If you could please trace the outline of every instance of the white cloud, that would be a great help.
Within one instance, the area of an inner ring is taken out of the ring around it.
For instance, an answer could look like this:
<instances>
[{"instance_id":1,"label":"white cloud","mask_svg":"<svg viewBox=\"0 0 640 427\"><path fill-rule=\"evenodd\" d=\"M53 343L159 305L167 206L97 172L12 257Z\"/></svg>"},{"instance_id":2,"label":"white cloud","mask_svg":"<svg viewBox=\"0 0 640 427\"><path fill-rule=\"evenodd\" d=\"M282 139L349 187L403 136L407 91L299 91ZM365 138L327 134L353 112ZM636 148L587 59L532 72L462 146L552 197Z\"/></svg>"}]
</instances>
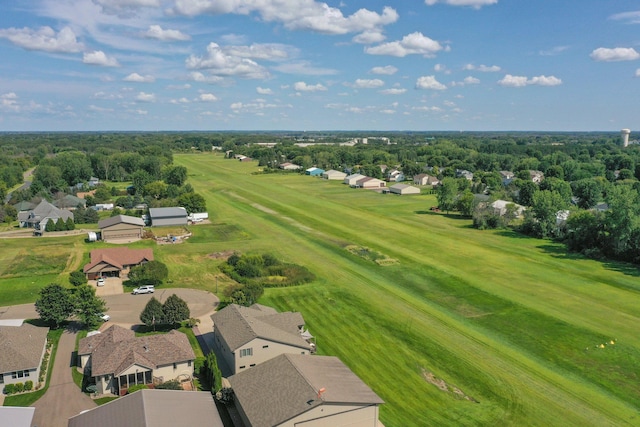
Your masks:
<instances>
[{"instance_id":1,"label":"white cloud","mask_svg":"<svg viewBox=\"0 0 640 427\"><path fill-rule=\"evenodd\" d=\"M609 17L609 19L616 20L623 20L630 24L640 24L640 11L633 11L629 12L626 12L615 14Z\"/></svg>"},{"instance_id":2,"label":"white cloud","mask_svg":"<svg viewBox=\"0 0 640 427\"><path fill-rule=\"evenodd\" d=\"M479 84L480 82L481 81L477 78L470 76L468 76L462 81L466 84Z\"/></svg>"},{"instance_id":3,"label":"white cloud","mask_svg":"<svg viewBox=\"0 0 640 427\"><path fill-rule=\"evenodd\" d=\"M253 44L249 46L230 46L222 48L228 55L246 58L274 61L283 60L290 58L291 54L297 52L294 48L283 44L261 44Z\"/></svg>"},{"instance_id":4,"label":"white cloud","mask_svg":"<svg viewBox=\"0 0 640 427\"><path fill-rule=\"evenodd\" d=\"M446 86L436 80L435 76L431 75L432 76L422 76L417 79L415 87L418 89L445 90Z\"/></svg>"},{"instance_id":5,"label":"white cloud","mask_svg":"<svg viewBox=\"0 0 640 427\"><path fill-rule=\"evenodd\" d=\"M50 27L46 26L36 30L27 27L20 29L16 28L0 29L0 38L5 38L14 44L28 50L32 50L59 53L75 53L83 50L83 45L76 40L76 36L71 28L65 27L57 33Z\"/></svg>"},{"instance_id":6,"label":"white cloud","mask_svg":"<svg viewBox=\"0 0 640 427\"><path fill-rule=\"evenodd\" d=\"M340 9L332 7L325 3L312 0L267 0L253 1L230 0L226 1L214 0L176 0L172 12L178 14L192 16L203 14L226 14L230 13L243 15L258 14L263 21L270 22L281 22L285 28L292 30L306 30L328 34L341 34L354 33L377 30L398 20L398 13L392 7L384 7L381 13L374 12L363 8L348 16L344 15Z\"/></svg>"},{"instance_id":7,"label":"white cloud","mask_svg":"<svg viewBox=\"0 0 640 427\"><path fill-rule=\"evenodd\" d=\"M383 81L379 79L357 79L353 85L353 87L358 88L378 88L384 85Z\"/></svg>"},{"instance_id":8,"label":"white cloud","mask_svg":"<svg viewBox=\"0 0 640 427\"><path fill-rule=\"evenodd\" d=\"M435 106L419 106L417 107L412 107L412 110L416 111L427 112L440 112L443 110L439 107Z\"/></svg>"},{"instance_id":9,"label":"white cloud","mask_svg":"<svg viewBox=\"0 0 640 427\"><path fill-rule=\"evenodd\" d=\"M636 69L635 73L635 77L640 77L640 68Z\"/></svg>"},{"instance_id":10,"label":"white cloud","mask_svg":"<svg viewBox=\"0 0 640 427\"><path fill-rule=\"evenodd\" d=\"M601 48L594 49L590 55L591 58L596 61L604 61L608 62L621 61L625 61L636 60L640 58L640 54L633 48L625 48L621 47L611 48Z\"/></svg>"},{"instance_id":11,"label":"white cloud","mask_svg":"<svg viewBox=\"0 0 640 427\"><path fill-rule=\"evenodd\" d=\"M161 6L160 0L93 0L93 2L101 6L103 11L107 14L117 15L123 17L129 17L135 14L135 10L145 7L157 8Z\"/></svg>"},{"instance_id":12,"label":"white cloud","mask_svg":"<svg viewBox=\"0 0 640 427\"><path fill-rule=\"evenodd\" d=\"M155 39L163 41L186 41L191 39L190 35L185 34L178 30L168 29L162 29L160 25L150 25L149 28L143 35L147 38Z\"/></svg>"},{"instance_id":13,"label":"white cloud","mask_svg":"<svg viewBox=\"0 0 640 427\"><path fill-rule=\"evenodd\" d=\"M273 93L273 91L271 89L267 88L257 87L256 90L258 94L265 95L272 95Z\"/></svg>"},{"instance_id":14,"label":"white cloud","mask_svg":"<svg viewBox=\"0 0 640 427\"><path fill-rule=\"evenodd\" d=\"M83 58L83 63L93 65L103 66L110 67L115 67L120 66L116 58L107 56L103 51L94 51L92 52L84 53Z\"/></svg>"},{"instance_id":15,"label":"white cloud","mask_svg":"<svg viewBox=\"0 0 640 427\"><path fill-rule=\"evenodd\" d=\"M562 80L554 76L544 76L544 75L528 78L525 76L515 76L508 74L498 81L501 86L510 87L522 87L531 85L548 86L556 86L562 84Z\"/></svg>"},{"instance_id":16,"label":"white cloud","mask_svg":"<svg viewBox=\"0 0 640 427\"><path fill-rule=\"evenodd\" d=\"M216 43L212 42L207 46L207 53L202 56L190 55L185 62L188 69L208 69L213 75L226 76L233 76L252 79L262 79L268 77L269 73L265 68L254 61L247 58L228 54L225 50Z\"/></svg>"},{"instance_id":17,"label":"white cloud","mask_svg":"<svg viewBox=\"0 0 640 427\"><path fill-rule=\"evenodd\" d=\"M170 103L173 104L185 104L190 103L190 100L185 97L182 97L178 99L174 99L170 100Z\"/></svg>"},{"instance_id":18,"label":"white cloud","mask_svg":"<svg viewBox=\"0 0 640 427\"><path fill-rule=\"evenodd\" d=\"M224 78L214 75L205 76L203 73L199 72L192 72L187 76L190 80L202 83L217 84L221 84L224 80Z\"/></svg>"},{"instance_id":19,"label":"white cloud","mask_svg":"<svg viewBox=\"0 0 640 427\"><path fill-rule=\"evenodd\" d=\"M136 101L143 102L155 102L156 99L155 94L151 93L139 92L137 96L136 97Z\"/></svg>"},{"instance_id":20,"label":"white cloud","mask_svg":"<svg viewBox=\"0 0 640 427\"><path fill-rule=\"evenodd\" d=\"M14 92L11 92L0 95L0 110L2 111L19 112L20 108L17 101L18 97Z\"/></svg>"},{"instance_id":21,"label":"white cloud","mask_svg":"<svg viewBox=\"0 0 640 427\"><path fill-rule=\"evenodd\" d=\"M184 84L182 85L168 85L166 88L169 90L177 90L190 89L192 85L188 84Z\"/></svg>"},{"instance_id":22,"label":"white cloud","mask_svg":"<svg viewBox=\"0 0 640 427\"><path fill-rule=\"evenodd\" d=\"M390 89L385 89L378 92L385 95L398 95L402 94L406 92L406 89L402 88L388 88Z\"/></svg>"},{"instance_id":23,"label":"white cloud","mask_svg":"<svg viewBox=\"0 0 640 427\"><path fill-rule=\"evenodd\" d=\"M202 102L213 102L218 100L218 99L214 94L208 93L204 93L199 95L198 100Z\"/></svg>"},{"instance_id":24,"label":"white cloud","mask_svg":"<svg viewBox=\"0 0 640 427\"><path fill-rule=\"evenodd\" d=\"M472 64L467 64L462 68L465 70L474 70L482 72L497 72L501 70L501 67L500 67L496 65L489 66L481 64L482 65L476 66Z\"/></svg>"},{"instance_id":25,"label":"white cloud","mask_svg":"<svg viewBox=\"0 0 640 427\"><path fill-rule=\"evenodd\" d=\"M538 52L542 56L556 56L569 49L569 46L556 46L548 50L542 50Z\"/></svg>"},{"instance_id":26,"label":"white cloud","mask_svg":"<svg viewBox=\"0 0 640 427\"><path fill-rule=\"evenodd\" d=\"M123 80L129 82L150 83L155 81L154 77L150 75L143 76L139 74L134 72L125 77Z\"/></svg>"},{"instance_id":27,"label":"white cloud","mask_svg":"<svg viewBox=\"0 0 640 427\"><path fill-rule=\"evenodd\" d=\"M379 43L383 41L386 37L379 31L366 31L353 37L352 40L353 42L361 44L368 44Z\"/></svg>"},{"instance_id":28,"label":"white cloud","mask_svg":"<svg viewBox=\"0 0 640 427\"><path fill-rule=\"evenodd\" d=\"M389 109L384 109L380 110L380 113L385 114L395 114L396 112L395 110Z\"/></svg>"},{"instance_id":29,"label":"white cloud","mask_svg":"<svg viewBox=\"0 0 640 427\"><path fill-rule=\"evenodd\" d=\"M371 73L381 75L391 75L395 74L398 70L395 66L388 65L383 67L381 66L373 67L370 71Z\"/></svg>"},{"instance_id":30,"label":"white cloud","mask_svg":"<svg viewBox=\"0 0 640 427\"><path fill-rule=\"evenodd\" d=\"M497 4L499 0L425 0L425 4L430 6L435 4L439 2L454 6L469 6L478 9L483 6L488 5Z\"/></svg>"},{"instance_id":31,"label":"white cloud","mask_svg":"<svg viewBox=\"0 0 640 427\"><path fill-rule=\"evenodd\" d=\"M279 71L283 73L292 74L315 75L334 75L338 73L338 71L334 69L316 67L307 61L296 61L292 62L289 62L272 67L275 70Z\"/></svg>"},{"instance_id":32,"label":"white cloud","mask_svg":"<svg viewBox=\"0 0 640 427\"><path fill-rule=\"evenodd\" d=\"M303 82L296 82L294 85L294 89L299 92L307 92L326 91L327 89L326 87L319 83L315 85L308 85L307 83Z\"/></svg>"},{"instance_id":33,"label":"white cloud","mask_svg":"<svg viewBox=\"0 0 640 427\"><path fill-rule=\"evenodd\" d=\"M425 36L420 32L414 32L403 37L402 40L385 43L377 46L365 48L365 53L376 55L388 55L398 57L403 57L412 54L419 54L428 57L433 57L435 53L443 49L442 45L438 42L430 38Z\"/></svg>"}]
</instances>

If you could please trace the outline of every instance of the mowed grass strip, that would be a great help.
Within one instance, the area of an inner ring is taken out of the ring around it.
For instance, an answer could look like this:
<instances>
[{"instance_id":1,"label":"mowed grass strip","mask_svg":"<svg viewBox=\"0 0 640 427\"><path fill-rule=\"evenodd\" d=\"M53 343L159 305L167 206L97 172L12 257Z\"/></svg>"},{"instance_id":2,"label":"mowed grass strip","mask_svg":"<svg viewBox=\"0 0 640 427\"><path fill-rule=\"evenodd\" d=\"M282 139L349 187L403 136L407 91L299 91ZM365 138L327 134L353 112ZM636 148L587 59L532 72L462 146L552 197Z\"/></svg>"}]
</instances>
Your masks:
<instances>
[{"instance_id":1,"label":"mowed grass strip","mask_svg":"<svg viewBox=\"0 0 640 427\"><path fill-rule=\"evenodd\" d=\"M549 350L537 351L536 345L549 345L551 349L573 333L589 341L610 336L610 327L638 312L638 296L632 292L634 276L607 269L605 265L575 258L572 263L585 263L596 275L592 281L579 275L580 267L558 258L557 253L537 247L545 242L480 232L468 228L468 221L426 214L432 195L413 198L391 197L348 189L339 184L301 176L250 175L251 166L213 156L176 156L176 162L204 173L192 178L192 184L206 196L209 206L216 206L216 221L236 222L255 235L250 245L260 249L272 247L292 261L308 266L319 278L318 283L296 289L268 290L264 300L279 307L301 311L312 326L312 332L333 343L331 348L388 402L381 410L383 422L390 425L459 424L495 424L566 425L633 424L639 401L623 391L614 398L607 386L584 377L569 353L569 367L547 358ZM455 408L461 404L424 381L418 364L478 399L481 408L465 418ZM350 292L359 303L347 310L328 315L326 306L305 303L319 288ZM346 254L340 243L364 245L399 260L399 266L378 267L358 257ZM394 336L389 330L394 314L418 329L414 337ZM514 330L529 328L529 324L549 329L529 332L536 338L517 342ZM353 321L361 317L385 320L363 327L368 332L360 339ZM594 362L604 376L615 360L599 354L606 359ZM343 331L334 331L323 323L315 325L313 320L326 317L332 325L342 325ZM610 292L614 300L625 300L622 313L606 302ZM427 342L436 340L443 354L429 352ZM625 340L626 351L637 354L637 341ZM427 412L419 411L433 399L441 403ZM459 288L457 293L433 283L439 281ZM415 370L400 373L397 365L412 364ZM399 372L395 381L389 381L383 370ZM575 288L582 284L591 290L574 295ZM578 300L580 304L563 305L562 298ZM406 277L385 273L391 270L406 271ZM554 290L555 305L544 293ZM485 320L493 317L505 319L495 324ZM494 266L489 272L481 268L488 262ZM373 364L379 368L371 370L358 368ZM622 376L635 366L622 367ZM300 292L300 297L292 301L290 294ZM587 321L594 312L598 321ZM625 286L609 286L609 280ZM431 325L430 331L415 325ZM522 260L514 269L510 262ZM514 322L512 330L502 327ZM384 315L393 306L392 315ZM554 329L554 321L563 327Z\"/></svg>"}]
</instances>

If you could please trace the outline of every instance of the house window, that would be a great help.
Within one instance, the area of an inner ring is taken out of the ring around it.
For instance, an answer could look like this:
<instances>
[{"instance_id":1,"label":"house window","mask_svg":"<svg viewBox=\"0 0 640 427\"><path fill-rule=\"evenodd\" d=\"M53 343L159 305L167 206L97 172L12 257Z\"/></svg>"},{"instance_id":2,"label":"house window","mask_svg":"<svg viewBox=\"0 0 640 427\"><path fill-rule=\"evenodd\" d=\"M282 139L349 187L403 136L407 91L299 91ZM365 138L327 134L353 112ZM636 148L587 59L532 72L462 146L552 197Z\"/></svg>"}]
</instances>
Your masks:
<instances>
[{"instance_id":1,"label":"house window","mask_svg":"<svg viewBox=\"0 0 640 427\"><path fill-rule=\"evenodd\" d=\"M263 348L267 348L270 346L266 345L262 345L264 346L261 348L265 349Z\"/></svg>"},{"instance_id":2,"label":"house window","mask_svg":"<svg viewBox=\"0 0 640 427\"><path fill-rule=\"evenodd\" d=\"M177 368L177 363L173 363L173 369L176 370Z\"/></svg>"},{"instance_id":3,"label":"house window","mask_svg":"<svg viewBox=\"0 0 640 427\"><path fill-rule=\"evenodd\" d=\"M243 357L252 356L252 348L248 348L246 349L241 349L240 352L240 357Z\"/></svg>"},{"instance_id":4,"label":"house window","mask_svg":"<svg viewBox=\"0 0 640 427\"><path fill-rule=\"evenodd\" d=\"M247 366L244 365L242 366L240 366L239 369L243 369Z\"/></svg>"},{"instance_id":5,"label":"house window","mask_svg":"<svg viewBox=\"0 0 640 427\"><path fill-rule=\"evenodd\" d=\"M23 378L24 376L24 371L18 371L17 374L18 378Z\"/></svg>"},{"instance_id":6,"label":"house window","mask_svg":"<svg viewBox=\"0 0 640 427\"><path fill-rule=\"evenodd\" d=\"M28 377L30 376L30 372L29 370L25 370L24 373L24 377Z\"/></svg>"},{"instance_id":7,"label":"house window","mask_svg":"<svg viewBox=\"0 0 640 427\"><path fill-rule=\"evenodd\" d=\"M187 363L188 367L191 367L192 363L192 362L190 359Z\"/></svg>"},{"instance_id":8,"label":"house window","mask_svg":"<svg viewBox=\"0 0 640 427\"><path fill-rule=\"evenodd\" d=\"M250 364L250 367L252 367L256 366L256 364Z\"/></svg>"},{"instance_id":9,"label":"house window","mask_svg":"<svg viewBox=\"0 0 640 427\"><path fill-rule=\"evenodd\" d=\"M4 374L0 374L0 384L3 384L4 382Z\"/></svg>"}]
</instances>

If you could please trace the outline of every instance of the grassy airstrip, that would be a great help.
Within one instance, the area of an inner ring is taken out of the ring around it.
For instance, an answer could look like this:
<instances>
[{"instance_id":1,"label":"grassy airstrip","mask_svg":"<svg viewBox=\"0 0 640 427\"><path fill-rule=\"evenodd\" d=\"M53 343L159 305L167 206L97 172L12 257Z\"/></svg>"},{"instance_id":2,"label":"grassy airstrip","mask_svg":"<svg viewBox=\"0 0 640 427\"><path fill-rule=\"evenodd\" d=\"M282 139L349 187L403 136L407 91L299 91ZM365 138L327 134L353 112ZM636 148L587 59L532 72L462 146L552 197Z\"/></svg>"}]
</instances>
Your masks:
<instances>
[{"instance_id":1,"label":"grassy airstrip","mask_svg":"<svg viewBox=\"0 0 640 427\"><path fill-rule=\"evenodd\" d=\"M175 163L188 167L190 184L206 198L212 224L190 227L195 235L183 244L158 246L147 241L134 244L139 247L153 247L156 257L169 265L171 286L197 288L221 292L230 282L218 274L216 253L234 250L259 253L270 252L288 262L304 265L315 274L318 280L303 286L267 290L261 302L285 310L300 310L317 341L319 353L338 356L387 402L381 409L381 421L388 427L436 425L595 425L640 425L640 286L637 269L624 264L598 262L567 254L562 246L552 242L526 238L507 231L479 231L469 227L470 220L428 212L435 201L433 196L397 196L350 189L340 183L300 175L254 174L259 167L211 155L175 155ZM66 282L66 274L87 261L88 246L80 236L63 238L9 239L0 241L0 306L34 300L38 289L50 281ZM390 262L379 265L371 259L381 257Z\"/></svg>"}]
</instances>

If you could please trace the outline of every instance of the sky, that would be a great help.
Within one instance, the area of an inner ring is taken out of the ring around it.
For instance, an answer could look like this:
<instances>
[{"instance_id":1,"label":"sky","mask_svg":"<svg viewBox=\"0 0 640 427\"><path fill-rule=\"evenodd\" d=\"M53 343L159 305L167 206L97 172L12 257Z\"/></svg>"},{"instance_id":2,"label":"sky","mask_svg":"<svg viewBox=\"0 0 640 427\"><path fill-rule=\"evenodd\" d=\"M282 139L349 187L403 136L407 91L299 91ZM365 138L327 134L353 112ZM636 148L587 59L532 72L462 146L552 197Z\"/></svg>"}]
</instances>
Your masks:
<instances>
[{"instance_id":1,"label":"sky","mask_svg":"<svg viewBox=\"0 0 640 427\"><path fill-rule=\"evenodd\" d=\"M483 131L617 131L622 128L640 129L640 3L636 0L365 0L324 1L310 0L24 0L0 1L0 131L190 131L260 130Z\"/></svg>"}]
</instances>

